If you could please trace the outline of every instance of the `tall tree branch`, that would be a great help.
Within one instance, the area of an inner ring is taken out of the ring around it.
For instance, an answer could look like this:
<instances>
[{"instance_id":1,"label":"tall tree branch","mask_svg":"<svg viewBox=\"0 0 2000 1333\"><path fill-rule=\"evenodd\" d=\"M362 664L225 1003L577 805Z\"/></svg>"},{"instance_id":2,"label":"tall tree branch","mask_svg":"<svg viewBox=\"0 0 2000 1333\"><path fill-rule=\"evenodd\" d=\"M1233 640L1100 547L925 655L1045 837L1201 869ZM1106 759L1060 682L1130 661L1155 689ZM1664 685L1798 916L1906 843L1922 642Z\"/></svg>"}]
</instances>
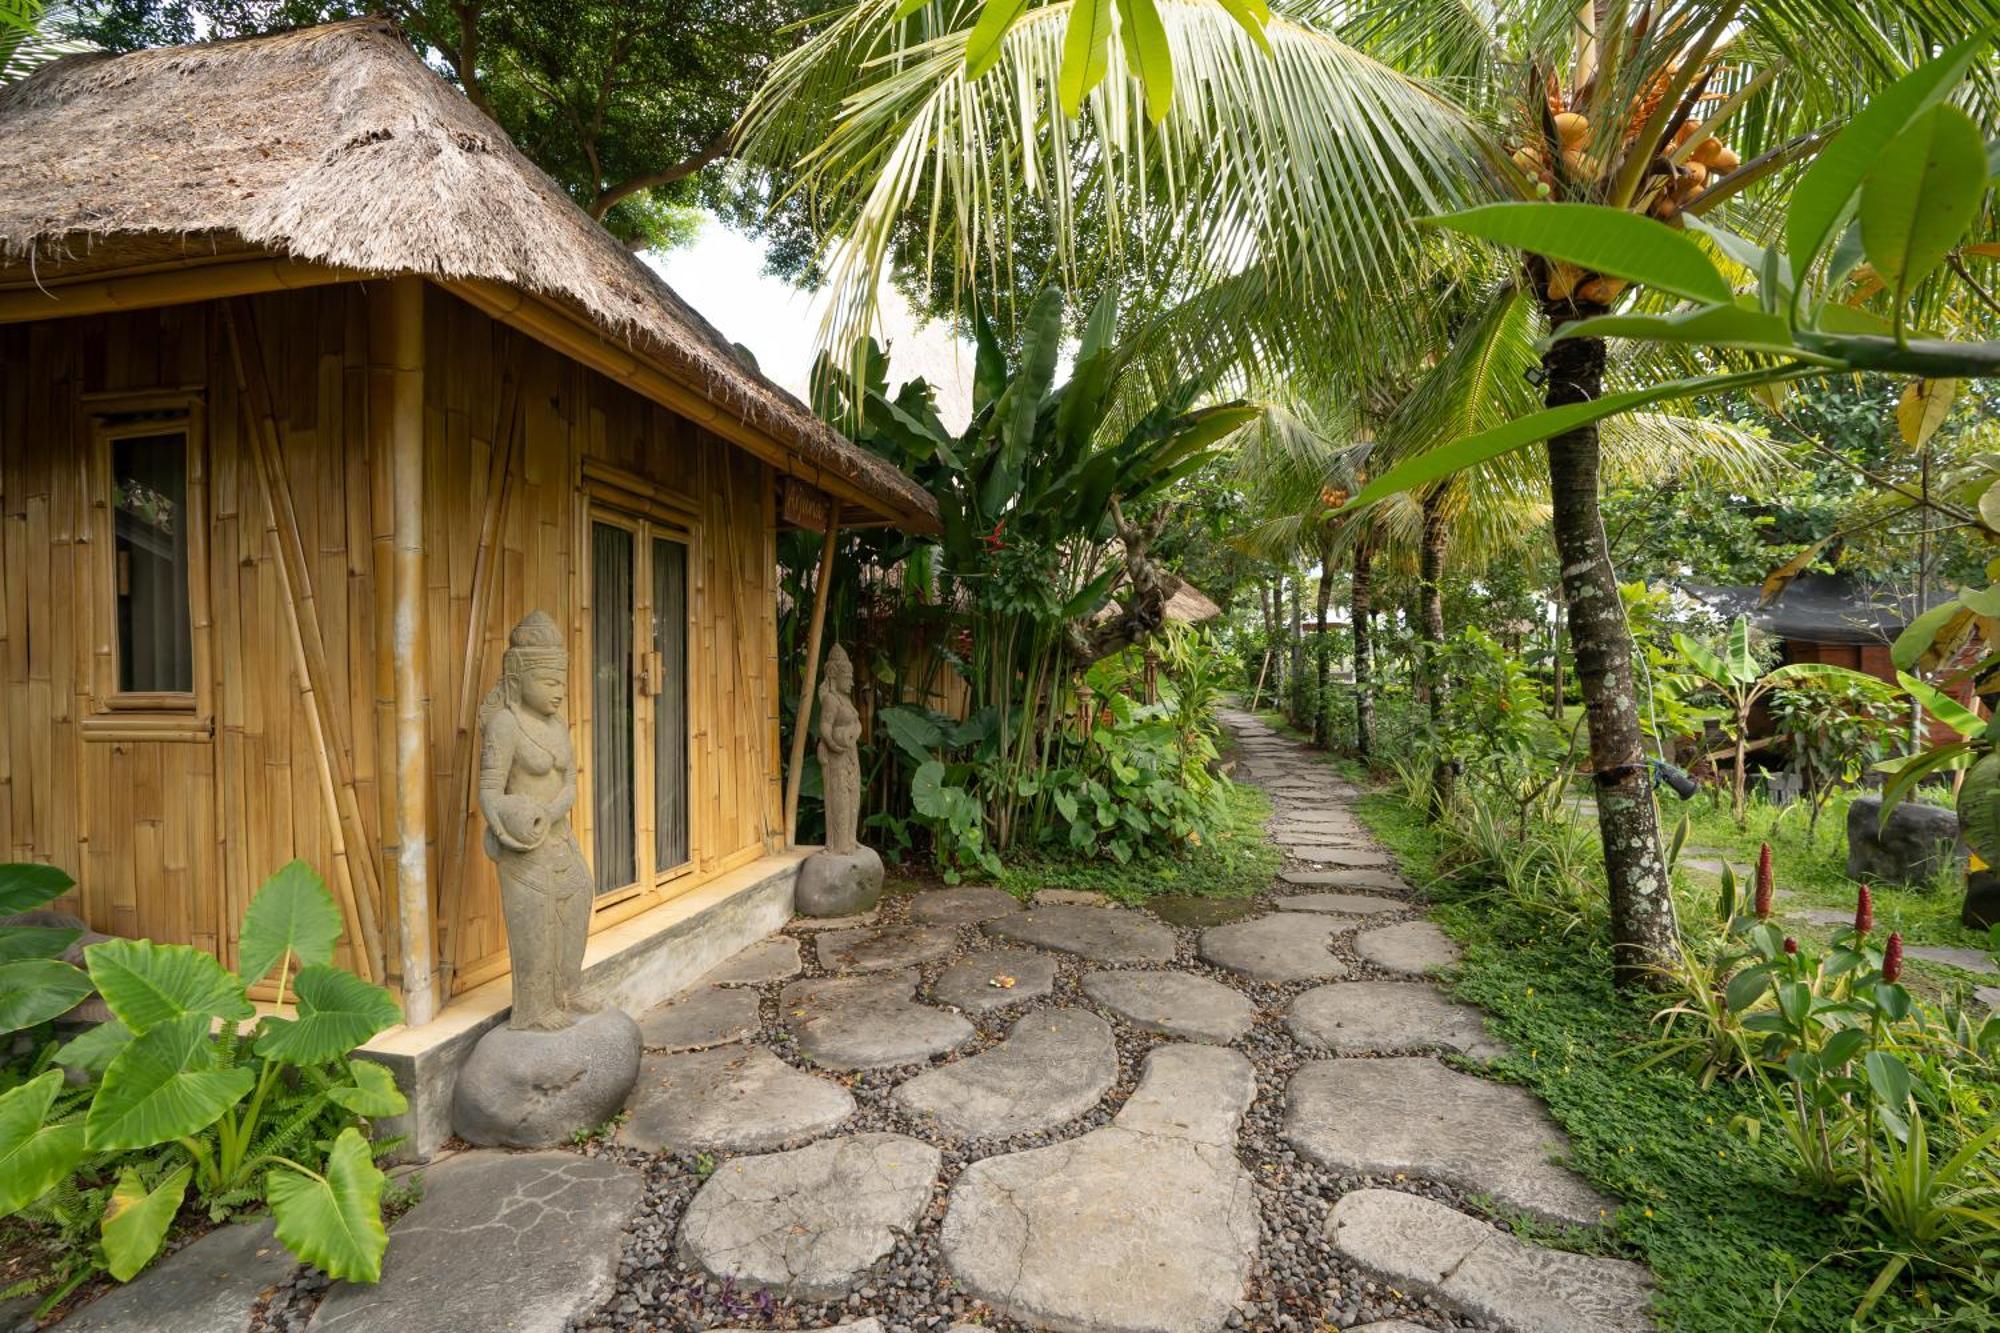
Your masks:
<instances>
[{"instance_id":1,"label":"tall tree branch","mask_svg":"<svg viewBox=\"0 0 2000 1333\"><path fill-rule=\"evenodd\" d=\"M616 204L636 193L668 185L692 175L732 152L735 142L735 130L733 126L716 136L694 153L661 170L632 177L616 185L600 190L588 209L592 217L600 222Z\"/></svg>"}]
</instances>

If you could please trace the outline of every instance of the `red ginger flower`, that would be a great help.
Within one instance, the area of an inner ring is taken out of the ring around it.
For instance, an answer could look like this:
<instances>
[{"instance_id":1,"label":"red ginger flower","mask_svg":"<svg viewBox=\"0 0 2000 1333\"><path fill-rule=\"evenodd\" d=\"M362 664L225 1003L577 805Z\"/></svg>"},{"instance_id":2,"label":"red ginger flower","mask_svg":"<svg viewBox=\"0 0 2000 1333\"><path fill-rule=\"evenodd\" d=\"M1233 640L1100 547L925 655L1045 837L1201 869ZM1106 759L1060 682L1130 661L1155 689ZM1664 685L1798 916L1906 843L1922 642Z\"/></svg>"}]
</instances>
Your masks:
<instances>
[{"instance_id":1,"label":"red ginger flower","mask_svg":"<svg viewBox=\"0 0 2000 1333\"><path fill-rule=\"evenodd\" d=\"M1891 932L1885 944L1882 966L1883 982L1893 984L1898 981L1902 969L1903 951L1903 943L1899 932Z\"/></svg>"},{"instance_id":2,"label":"red ginger flower","mask_svg":"<svg viewBox=\"0 0 2000 1333\"><path fill-rule=\"evenodd\" d=\"M1797 955L1799 951L1799 945L1795 938L1787 936L1783 941L1783 950L1788 955Z\"/></svg>"},{"instance_id":3,"label":"red ginger flower","mask_svg":"<svg viewBox=\"0 0 2000 1333\"><path fill-rule=\"evenodd\" d=\"M1864 936L1871 932L1873 927L1872 898L1870 887L1866 884L1862 884L1859 889L1854 924L1854 928L1857 933Z\"/></svg>"},{"instance_id":4,"label":"red ginger flower","mask_svg":"<svg viewBox=\"0 0 2000 1333\"><path fill-rule=\"evenodd\" d=\"M1761 845L1756 869L1754 907L1758 920L1768 920L1772 913L1775 889L1771 848L1767 842Z\"/></svg>"}]
</instances>

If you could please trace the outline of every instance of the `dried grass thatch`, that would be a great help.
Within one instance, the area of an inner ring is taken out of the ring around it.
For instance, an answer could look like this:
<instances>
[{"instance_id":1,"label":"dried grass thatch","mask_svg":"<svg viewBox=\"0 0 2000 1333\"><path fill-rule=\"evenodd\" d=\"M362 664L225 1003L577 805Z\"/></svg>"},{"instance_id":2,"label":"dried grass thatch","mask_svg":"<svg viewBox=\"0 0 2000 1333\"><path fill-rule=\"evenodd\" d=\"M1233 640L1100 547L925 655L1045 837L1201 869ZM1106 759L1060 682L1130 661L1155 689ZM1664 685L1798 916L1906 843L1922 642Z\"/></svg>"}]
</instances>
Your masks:
<instances>
[{"instance_id":1,"label":"dried grass thatch","mask_svg":"<svg viewBox=\"0 0 2000 1333\"><path fill-rule=\"evenodd\" d=\"M935 528L937 511L929 496L894 468L839 436L797 401L741 361L727 341L641 261L590 219L485 116L424 65L389 21L370 17L264 37L60 60L0 92L0 263L31 264L42 273L157 259L163 240L196 254L242 247L361 272L498 282L561 304L805 460L843 477L906 526Z\"/></svg>"}]
</instances>

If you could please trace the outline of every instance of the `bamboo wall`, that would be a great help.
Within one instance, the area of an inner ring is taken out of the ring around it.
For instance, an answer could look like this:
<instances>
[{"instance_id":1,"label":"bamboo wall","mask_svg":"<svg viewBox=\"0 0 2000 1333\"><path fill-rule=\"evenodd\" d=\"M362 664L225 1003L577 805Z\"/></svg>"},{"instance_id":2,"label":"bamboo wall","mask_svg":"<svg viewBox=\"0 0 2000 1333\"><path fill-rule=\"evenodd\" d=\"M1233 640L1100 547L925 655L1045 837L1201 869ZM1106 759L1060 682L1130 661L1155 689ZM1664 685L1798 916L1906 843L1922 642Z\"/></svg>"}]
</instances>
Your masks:
<instances>
[{"instance_id":1,"label":"bamboo wall","mask_svg":"<svg viewBox=\"0 0 2000 1333\"><path fill-rule=\"evenodd\" d=\"M387 653L392 517L381 429L371 429L369 292L350 284L258 297L233 308L252 348L249 399L269 401L276 437L260 435L257 411L245 412L223 303L0 327L0 858L60 864L80 881L66 905L106 932L195 944L234 964L236 922L261 878L295 855L312 862L342 894L350 925L341 961L393 983L398 951L394 902L392 661ZM468 708L493 680L507 629L530 608L555 615L581 654L577 553L586 530L585 459L644 480L686 509L694 541L690 654L693 874L604 914L628 913L779 845L772 480L764 465L432 288L426 295L425 478L437 954L457 991L506 969L496 885L467 812ZM101 709L113 633L98 552L110 540L108 507L93 480L88 413L104 394L143 390L187 390L203 407L205 475L188 511L205 501L207 552L192 600L201 724L152 734ZM343 842L354 848L345 880L334 872Z\"/></svg>"}]
</instances>

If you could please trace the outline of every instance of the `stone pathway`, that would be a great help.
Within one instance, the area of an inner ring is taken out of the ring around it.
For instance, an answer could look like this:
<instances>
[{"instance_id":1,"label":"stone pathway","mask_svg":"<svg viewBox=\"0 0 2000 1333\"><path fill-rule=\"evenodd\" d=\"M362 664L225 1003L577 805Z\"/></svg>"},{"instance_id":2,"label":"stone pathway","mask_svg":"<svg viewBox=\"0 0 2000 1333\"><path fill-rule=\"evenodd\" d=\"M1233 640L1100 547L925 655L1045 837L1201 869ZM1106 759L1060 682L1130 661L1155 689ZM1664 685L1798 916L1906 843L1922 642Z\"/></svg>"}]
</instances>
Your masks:
<instances>
[{"instance_id":1,"label":"stone pathway","mask_svg":"<svg viewBox=\"0 0 2000 1333\"><path fill-rule=\"evenodd\" d=\"M1273 834L1288 862L1268 891L1225 912L1160 915L1075 891L1045 890L1027 905L986 886L889 896L868 920L792 923L642 1019L647 1048L638 1087L616 1132L570 1153L464 1153L426 1171L424 1200L398 1222L382 1285L369 1289L300 1282L286 1257L255 1254L206 1326L258 1333L401 1333L450 1327L569 1333L791 1329L886 1333L1191 1333L1498 1328L1533 1333L1646 1328L1647 1277L1637 1265L1543 1250L1487 1220L1485 1204L1596 1226L1614 1205L1563 1167L1564 1136L1529 1093L1464 1071L1503 1053L1476 1011L1451 1002L1428 976L1457 955L1351 810L1358 793L1316 757L1244 714L1228 712L1241 776L1274 794ZM229 1228L199 1243L241 1251L256 1238Z\"/></svg>"}]
</instances>

